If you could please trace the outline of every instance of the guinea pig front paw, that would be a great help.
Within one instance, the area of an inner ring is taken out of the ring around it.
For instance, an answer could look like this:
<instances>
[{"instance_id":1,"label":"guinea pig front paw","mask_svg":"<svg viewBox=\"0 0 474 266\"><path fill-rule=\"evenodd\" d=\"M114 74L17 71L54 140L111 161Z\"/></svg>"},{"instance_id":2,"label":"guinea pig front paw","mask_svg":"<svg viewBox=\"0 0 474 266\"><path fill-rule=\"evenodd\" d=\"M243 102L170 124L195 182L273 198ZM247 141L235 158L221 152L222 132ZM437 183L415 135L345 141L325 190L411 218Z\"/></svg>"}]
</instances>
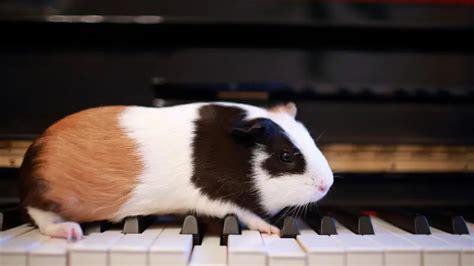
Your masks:
<instances>
[{"instance_id":1,"label":"guinea pig front paw","mask_svg":"<svg viewBox=\"0 0 474 266\"><path fill-rule=\"evenodd\" d=\"M249 222L248 225L249 229L253 230L257 230L262 233L269 234L273 234L280 235L280 229L268 223L261 219L256 219L254 220Z\"/></svg>"},{"instance_id":2,"label":"guinea pig front paw","mask_svg":"<svg viewBox=\"0 0 474 266\"><path fill-rule=\"evenodd\" d=\"M49 236L57 238L63 238L68 240L69 241L75 239L75 240L79 240L83 238L83 233L81 228L79 224L74 222L59 222L61 223L52 224L48 225L44 228L43 233Z\"/></svg>"}]
</instances>

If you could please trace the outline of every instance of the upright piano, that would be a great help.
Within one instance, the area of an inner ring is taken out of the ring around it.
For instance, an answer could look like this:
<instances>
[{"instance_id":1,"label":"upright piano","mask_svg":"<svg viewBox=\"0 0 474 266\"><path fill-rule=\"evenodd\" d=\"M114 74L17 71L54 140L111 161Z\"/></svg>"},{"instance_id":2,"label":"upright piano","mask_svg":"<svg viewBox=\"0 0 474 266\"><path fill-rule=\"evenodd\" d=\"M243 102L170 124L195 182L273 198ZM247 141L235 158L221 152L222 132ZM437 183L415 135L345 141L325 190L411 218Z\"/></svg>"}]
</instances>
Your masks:
<instances>
[{"instance_id":1,"label":"upright piano","mask_svg":"<svg viewBox=\"0 0 474 266\"><path fill-rule=\"evenodd\" d=\"M3 115L0 125L0 265L339 265L343 266L362 265L474 265L474 41L474 6L471 0L335 0L307 1L278 0L242 1L220 0L195 1L177 0L136 1L50 0L29 1L8 0L0 2L0 111ZM270 220L283 230L280 236L263 235L242 226L237 217L230 215L224 219L211 219L190 214L183 217L129 217L117 225L99 221L82 225L87 235L82 241L71 243L41 235L34 226L21 219L17 192L18 172L25 151L35 137L57 119L81 109L103 105L120 104L162 107L194 101L233 101L265 106L292 101L298 106L297 118L307 126L335 172L335 184L322 202L303 209L289 207Z\"/></svg>"}]
</instances>

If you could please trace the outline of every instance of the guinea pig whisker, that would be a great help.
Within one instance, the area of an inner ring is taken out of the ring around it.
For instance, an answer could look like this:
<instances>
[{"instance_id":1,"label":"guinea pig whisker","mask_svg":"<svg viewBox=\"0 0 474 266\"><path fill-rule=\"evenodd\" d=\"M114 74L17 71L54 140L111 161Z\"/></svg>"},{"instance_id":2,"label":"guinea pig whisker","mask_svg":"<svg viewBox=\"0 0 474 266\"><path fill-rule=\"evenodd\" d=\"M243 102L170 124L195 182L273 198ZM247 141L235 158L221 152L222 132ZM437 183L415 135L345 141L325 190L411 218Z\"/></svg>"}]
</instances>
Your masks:
<instances>
[{"instance_id":1,"label":"guinea pig whisker","mask_svg":"<svg viewBox=\"0 0 474 266\"><path fill-rule=\"evenodd\" d=\"M318 142L323 135L324 135L327 130L327 128L323 130L316 139L315 142L315 143L319 143Z\"/></svg>"},{"instance_id":2,"label":"guinea pig whisker","mask_svg":"<svg viewBox=\"0 0 474 266\"><path fill-rule=\"evenodd\" d=\"M308 204L303 204L302 206L301 215L300 213L300 218L304 218L305 216L305 212L307 205Z\"/></svg>"},{"instance_id":3,"label":"guinea pig whisker","mask_svg":"<svg viewBox=\"0 0 474 266\"><path fill-rule=\"evenodd\" d=\"M309 207L311 203L308 203L304 205L303 212L303 219L306 218L308 210L308 206Z\"/></svg>"},{"instance_id":4,"label":"guinea pig whisker","mask_svg":"<svg viewBox=\"0 0 474 266\"><path fill-rule=\"evenodd\" d=\"M290 214L294 211L295 207L296 206L292 206L288 208L284 213L281 218L284 218L290 215L292 215Z\"/></svg>"},{"instance_id":5,"label":"guinea pig whisker","mask_svg":"<svg viewBox=\"0 0 474 266\"><path fill-rule=\"evenodd\" d=\"M294 214L294 217L299 217L300 209L301 209L301 205L298 205L296 208L296 210Z\"/></svg>"},{"instance_id":6,"label":"guinea pig whisker","mask_svg":"<svg viewBox=\"0 0 474 266\"><path fill-rule=\"evenodd\" d=\"M291 210L287 216L293 216L297 208L297 206L294 206Z\"/></svg>"},{"instance_id":7,"label":"guinea pig whisker","mask_svg":"<svg viewBox=\"0 0 474 266\"><path fill-rule=\"evenodd\" d=\"M295 217L298 211L299 206L295 206L292 211L289 215L291 217Z\"/></svg>"},{"instance_id":8,"label":"guinea pig whisker","mask_svg":"<svg viewBox=\"0 0 474 266\"><path fill-rule=\"evenodd\" d=\"M289 206L291 207L288 207L283 211L275 221L275 223L277 223L281 220L290 215L290 213L294 210L294 206Z\"/></svg>"},{"instance_id":9,"label":"guinea pig whisker","mask_svg":"<svg viewBox=\"0 0 474 266\"><path fill-rule=\"evenodd\" d=\"M295 208L293 214L292 212L292 216L297 217L299 213L300 209L301 206L299 205L298 204Z\"/></svg>"}]
</instances>

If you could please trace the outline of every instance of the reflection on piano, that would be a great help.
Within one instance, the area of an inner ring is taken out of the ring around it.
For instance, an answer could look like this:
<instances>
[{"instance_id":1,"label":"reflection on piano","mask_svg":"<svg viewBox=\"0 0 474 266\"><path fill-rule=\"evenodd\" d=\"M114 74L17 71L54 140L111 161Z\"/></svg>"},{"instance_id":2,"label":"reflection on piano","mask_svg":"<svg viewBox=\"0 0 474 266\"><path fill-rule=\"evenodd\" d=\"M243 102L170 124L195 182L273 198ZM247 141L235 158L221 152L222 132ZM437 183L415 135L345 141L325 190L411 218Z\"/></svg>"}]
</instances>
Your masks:
<instances>
[{"instance_id":1,"label":"reflection on piano","mask_svg":"<svg viewBox=\"0 0 474 266\"><path fill-rule=\"evenodd\" d=\"M473 7L469 1L441 1L381 1L217 1L117 1L59 0L29 2L11 0L0 3L0 21L3 32L0 47L0 70L2 81L1 113L6 114L0 125L0 265L363 265L474 265L474 70L473 44L470 38L474 30ZM82 225L87 238L76 243L45 237L21 216L16 192L18 169L26 149L37 134L58 118L86 107L115 104L162 106L197 101L228 100L263 105L295 100L299 108L298 118L308 126L338 177L327 197L315 206L303 209L287 208L271 220L283 230L281 236L270 236L247 230L232 214L221 220L191 215L183 217L130 217L117 224L99 221Z\"/></svg>"}]
</instances>

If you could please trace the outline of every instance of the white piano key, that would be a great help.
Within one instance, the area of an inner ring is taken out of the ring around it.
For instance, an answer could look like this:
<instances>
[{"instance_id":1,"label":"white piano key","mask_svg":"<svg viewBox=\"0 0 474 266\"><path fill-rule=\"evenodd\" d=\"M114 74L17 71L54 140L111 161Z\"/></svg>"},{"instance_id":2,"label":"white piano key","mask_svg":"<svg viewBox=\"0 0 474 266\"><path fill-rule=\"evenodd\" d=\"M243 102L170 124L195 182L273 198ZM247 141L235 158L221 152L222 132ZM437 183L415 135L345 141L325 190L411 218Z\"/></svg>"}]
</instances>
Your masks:
<instances>
[{"instance_id":1,"label":"white piano key","mask_svg":"<svg viewBox=\"0 0 474 266\"><path fill-rule=\"evenodd\" d=\"M146 266L148 262L148 250L151 245L163 230L163 227L157 226L152 226L146 229L143 233L139 234L126 234L116 242L109 248L109 266L129 266Z\"/></svg>"},{"instance_id":2,"label":"white piano key","mask_svg":"<svg viewBox=\"0 0 474 266\"><path fill-rule=\"evenodd\" d=\"M337 235L331 235L331 237L339 242L345 248L346 258L346 265L349 266L369 265L378 266L383 266L384 260L384 256L382 247L377 243L371 239L365 236L356 234L351 231L340 224L336 222Z\"/></svg>"},{"instance_id":3,"label":"white piano key","mask_svg":"<svg viewBox=\"0 0 474 266\"><path fill-rule=\"evenodd\" d=\"M385 266L394 266L398 265L411 266L422 266L422 252L421 247L409 241L399 237L393 234L387 233L380 233L376 235L369 235L365 237L373 240L380 245L383 249L384 256Z\"/></svg>"},{"instance_id":4,"label":"white piano key","mask_svg":"<svg viewBox=\"0 0 474 266\"><path fill-rule=\"evenodd\" d=\"M409 241L421 247L422 251L422 260L424 266L435 266L439 265L448 266L456 266L460 265L461 257L461 251L453 245L446 242L442 241L431 235L420 235L412 234L398 228L395 228L392 226L387 225L388 223L382 220L378 221L380 227L389 232L391 232L397 236Z\"/></svg>"},{"instance_id":5,"label":"white piano key","mask_svg":"<svg viewBox=\"0 0 474 266\"><path fill-rule=\"evenodd\" d=\"M468 229L470 234L468 235L471 236L473 239L474 237L474 223L466 222Z\"/></svg>"},{"instance_id":6,"label":"white piano key","mask_svg":"<svg viewBox=\"0 0 474 266\"><path fill-rule=\"evenodd\" d=\"M422 266L422 252L421 247L408 240L399 237L392 231L387 230L380 226L381 220L375 217L371 217L373 228L374 226L375 235L370 235L364 236L373 240L377 243L383 248L384 254L385 266L393 266L397 265L412 266Z\"/></svg>"},{"instance_id":7,"label":"white piano key","mask_svg":"<svg viewBox=\"0 0 474 266\"><path fill-rule=\"evenodd\" d=\"M431 228L432 236L452 245L456 246L461 252L461 261L460 266L470 266L474 265L474 239L460 235L450 234L439 230L435 228Z\"/></svg>"},{"instance_id":8,"label":"white piano key","mask_svg":"<svg viewBox=\"0 0 474 266\"><path fill-rule=\"evenodd\" d=\"M24 224L4 231L0 232L0 244L3 242L20 235L33 230L34 228L33 226L26 224Z\"/></svg>"},{"instance_id":9,"label":"white piano key","mask_svg":"<svg viewBox=\"0 0 474 266\"><path fill-rule=\"evenodd\" d=\"M70 246L69 251L69 262L70 266L80 266L93 265L102 266L107 265L108 261L108 251L111 246L120 239L124 235L118 230L110 230L103 233L93 233L87 236L73 245Z\"/></svg>"},{"instance_id":10,"label":"white piano key","mask_svg":"<svg viewBox=\"0 0 474 266\"><path fill-rule=\"evenodd\" d=\"M192 235L180 234L181 228L177 227L166 227L163 231L159 236L152 244L149 249L149 261L150 265L175 265L173 266L183 265L183 266L187 265L193 246Z\"/></svg>"},{"instance_id":11,"label":"white piano key","mask_svg":"<svg viewBox=\"0 0 474 266\"><path fill-rule=\"evenodd\" d=\"M266 265L266 256L265 247L261 236L258 231L247 230L243 230L241 235L229 235L228 238L227 249L228 247L228 266L240 266L247 265L262 266Z\"/></svg>"},{"instance_id":12,"label":"white piano key","mask_svg":"<svg viewBox=\"0 0 474 266\"><path fill-rule=\"evenodd\" d=\"M42 242L50 238L42 234L37 230L35 229L19 236L3 242L0 245L0 265L5 266L10 266L8 265L17 266L27 265L28 257L28 251L38 245Z\"/></svg>"},{"instance_id":13,"label":"white piano key","mask_svg":"<svg viewBox=\"0 0 474 266\"><path fill-rule=\"evenodd\" d=\"M208 265L217 266L225 266L227 262L227 250L226 246L220 246L220 237L214 236L205 236L202 241L201 246L194 246L194 249L191 255L190 266L210 266Z\"/></svg>"},{"instance_id":14,"label":"white piano key","mask_svg":"<svg viewBox=\"0 0 474 266\"><path fill-rule=\"evenodd\" d=\"M70 244L66 239L54 238L50 238L36 246L30 250L29 255L29 266L67 266L67 255L68 247Z\"/></svg>"},{"instance_id":15,"label":"white piano key","mask_svg":"<svg viewBox=\"0 0 474 266\"><path fill-rule=\"evenodd\" d=\"M306 254L301 248L295 239L291 238L281 238L275 235L262 234L263 241L267 252L267 261L269 266L282 265L290 265L295 266L302 265L300 266L306 265Z\"/></svg>"},{"instance_id":16,"label":"white piano key","mask_svg":"<svg viewBox=\"0 0 474 266\"><path fill-rule=\"evenodd\" d=\"M433 266L437 265L452 266L458 266L460 259L460 251L454 246L447 243L441 241L429 235L421 235L403 234L402 237L411 241L422 247L423 253L423 261L425 266Z\"/></svg>"},{"instance_id":17,"label":"white piano key","mask_svg":"<svg viewBox=\"0 0 474 266\"><path fill-rule=\"evenodd\" d=\"M300 230L300 235L297 236L297 240L307 253L308 263L309 266L317 265L326 266L345 266L345 251L343 246L337 241L329 236L325 235L319 235L310 228L304 223L300 223L298 227Z\"/></svg>"}]
</instances>

